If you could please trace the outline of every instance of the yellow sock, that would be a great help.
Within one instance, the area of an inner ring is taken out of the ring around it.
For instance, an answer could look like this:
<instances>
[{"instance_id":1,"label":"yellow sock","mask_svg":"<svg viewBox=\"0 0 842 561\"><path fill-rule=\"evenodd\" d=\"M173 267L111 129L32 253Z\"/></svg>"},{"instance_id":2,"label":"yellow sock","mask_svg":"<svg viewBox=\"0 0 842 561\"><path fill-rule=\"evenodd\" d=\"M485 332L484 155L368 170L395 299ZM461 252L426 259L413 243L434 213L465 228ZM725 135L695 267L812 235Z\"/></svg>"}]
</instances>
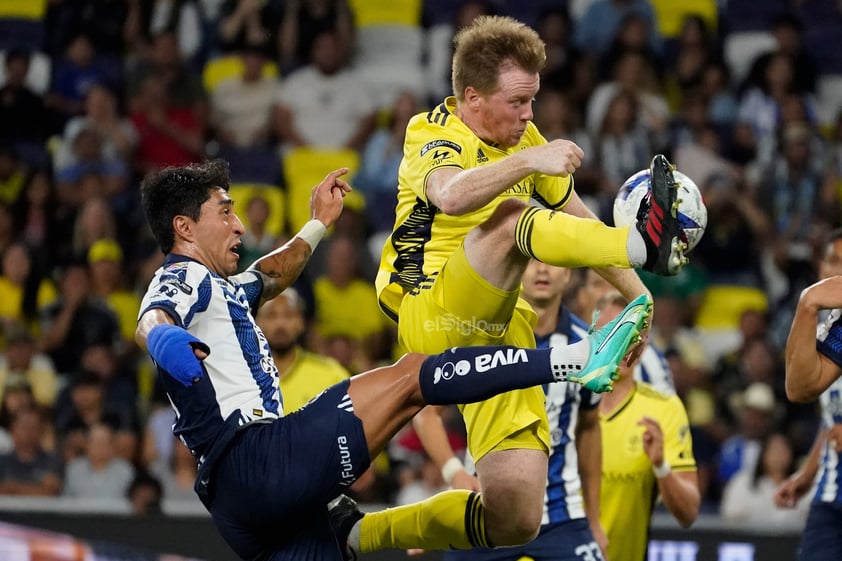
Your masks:
<instances>
[{"instance_id":1,"label":"yellow sock","mask_svg":"<svg viewBox=\"0 0 842 561\"><path fill-rule=\"evenodd\" d=\"M367 553L386 548L396 548L401 549L420 548L432 550L467 549L478 546L491 547L485 529L483 510L480 494L465 490L449 490L417 503L366 514L362 519L360 525L360 553Z\"/></svg>"},{"instance_id":2,"label":"yellow sock","mask_svg":"<svg viewBox=\"0 0 842 561\"><path fill-rule=\"evenodd\" d=\"M612 228L597 220L585 219L562 212L530 207L523 212L518 220L515 236L517 247L525 255L551 265L567 267L605 267L609 266L626 268L630 267L627 245L630 227Z\"/></svg>"}]
</instances>

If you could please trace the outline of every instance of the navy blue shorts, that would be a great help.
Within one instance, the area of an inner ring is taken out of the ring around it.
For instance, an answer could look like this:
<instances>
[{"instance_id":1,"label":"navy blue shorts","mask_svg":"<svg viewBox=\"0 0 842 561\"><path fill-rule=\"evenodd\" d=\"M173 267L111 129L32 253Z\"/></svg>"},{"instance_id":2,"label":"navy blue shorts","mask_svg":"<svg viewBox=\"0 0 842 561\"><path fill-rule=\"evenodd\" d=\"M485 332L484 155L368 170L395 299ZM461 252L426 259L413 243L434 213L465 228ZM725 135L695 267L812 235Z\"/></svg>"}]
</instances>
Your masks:
<instances>
[{"instance_id":1,"label":"navy blue shorts","mask_svg":"<svg viewBox=\"0 0 842 561\"><path fill-rule=\"evenodd\" d=\"M538 561L580 561L584 559L603 560L602 553L594 539L587 520L583 518L542 526L539 535L532 541L522 546L498 548L477 548L470 550L457 550L449 551L444 554L444 561L515 561L521 557L526 556Z\"/></svg>"},{"instance_id":2,"label":"navy blue shorts","mask_svg":"<svg viewBox=\"0 0 842 561\"><path fill-rule=\"evenodd\" d=\"M300 410L273 422L255 424L240 431L227 451L213 468L207 506L221 535L238 555L248 561L268 561L295 560L305 561L342 560L341 552L328 522L326 505L357 479L368 467L370 463L362 422L354 414L347 392L350 381L345 381L330 388Z\"/></svg>"},{"instance_id":3,"label":"navy blue shorts","mask_svg":"<svg viewBox=\"0 0 842 561\"><path fill-rule=\"evenodd\" d=\"M799 549L798 558L802 561L837 561L842 560L842 515L842 504L834 503L814 502L811 506Z\"/></svg>"}]
</instances>

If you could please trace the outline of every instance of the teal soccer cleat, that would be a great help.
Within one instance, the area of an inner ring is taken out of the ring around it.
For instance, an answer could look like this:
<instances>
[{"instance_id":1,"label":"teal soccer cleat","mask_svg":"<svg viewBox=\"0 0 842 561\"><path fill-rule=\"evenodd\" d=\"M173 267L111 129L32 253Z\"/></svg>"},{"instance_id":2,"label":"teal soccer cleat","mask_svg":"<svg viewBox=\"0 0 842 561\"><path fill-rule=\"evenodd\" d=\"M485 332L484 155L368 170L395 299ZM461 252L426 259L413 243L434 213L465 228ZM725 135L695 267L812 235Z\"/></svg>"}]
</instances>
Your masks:
<instances>
[{"instance_id":1,"label":"teal soccer cleat","mask_svg":"<svg viewBox=\"0 0 842 561\"><path fill-rule=\"evenodd\" d=\"M642 294L629 303L622 312L600 329L592 331L589 336L591 346L589 360L579 375L568 375L567 380L580 384L592 391L599 393L613 390L613 385L618 375L618 370L631 345L640 341L640 332L645 327L652 310L652 299L646 294Z\"/></svg>"}]
</instances>

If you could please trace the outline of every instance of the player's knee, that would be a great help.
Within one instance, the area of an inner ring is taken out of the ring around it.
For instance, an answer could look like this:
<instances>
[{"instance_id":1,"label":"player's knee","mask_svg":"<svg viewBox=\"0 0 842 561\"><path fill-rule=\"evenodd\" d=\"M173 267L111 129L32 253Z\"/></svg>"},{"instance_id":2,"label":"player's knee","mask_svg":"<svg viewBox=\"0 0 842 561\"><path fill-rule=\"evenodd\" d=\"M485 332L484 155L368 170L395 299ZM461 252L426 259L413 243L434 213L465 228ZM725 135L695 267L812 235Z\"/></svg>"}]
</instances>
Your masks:
<instances>
[{"instance_id":1,"label":"player's knee","mask_svg":"<svg viewBox=\"0 0 842 561\"><path fill-rule=\"evenodd\" d=\"M508 513L509 515L505 520L493 527L486 528L494 545L499 547L506 546L516 546L525 544L533 540L539 533L541 521L541 513L523 512L515 512Z\"/></svg>"}]
</instances>

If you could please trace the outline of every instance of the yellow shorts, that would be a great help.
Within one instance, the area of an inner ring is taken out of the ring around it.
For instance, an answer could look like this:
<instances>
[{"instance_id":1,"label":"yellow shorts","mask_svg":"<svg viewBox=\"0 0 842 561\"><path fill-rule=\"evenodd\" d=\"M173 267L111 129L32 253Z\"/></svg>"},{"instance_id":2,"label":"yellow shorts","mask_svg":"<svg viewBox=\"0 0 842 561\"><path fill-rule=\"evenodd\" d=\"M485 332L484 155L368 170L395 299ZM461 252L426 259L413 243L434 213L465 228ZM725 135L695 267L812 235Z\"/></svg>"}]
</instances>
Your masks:
<instances>
[{"instance_id":1,"label":"yellow shorts","mask_svg":"<svg viewBox=\"0 0 842 561\"><path fill-rule=\"evenodd\" d=\"M434 354L455 346L508 345L535 348L533 326L537 318L530 306L518 296L519 291L505 291L491 285L472 268L465 255L464 246L460 246L447 261L432 283L408 293L402 300L399 311L398 343L407 351ZM492 450L525 449L549 450L549 431L545 408L545 396L542 388L537 386L499 395L479 403L460 405L468 433L468 449L476 462Z\"/></svg>"}]
</instances>

